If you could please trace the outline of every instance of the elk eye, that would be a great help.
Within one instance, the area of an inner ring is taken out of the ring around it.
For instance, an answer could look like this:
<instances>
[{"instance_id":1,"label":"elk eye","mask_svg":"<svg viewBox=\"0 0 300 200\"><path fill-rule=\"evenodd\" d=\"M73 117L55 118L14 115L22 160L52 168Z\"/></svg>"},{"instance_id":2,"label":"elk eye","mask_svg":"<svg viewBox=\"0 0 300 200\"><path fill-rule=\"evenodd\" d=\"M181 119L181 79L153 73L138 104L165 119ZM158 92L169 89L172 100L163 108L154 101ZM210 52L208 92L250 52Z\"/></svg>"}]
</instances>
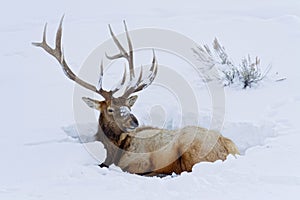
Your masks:
<instances>
[{"instance_id":1,"label":"elk eye","mask_svg":"<svg viewBox=\"0 0 300 200\"><path fill-rule=\"evenodd\" d=\"M114 109L110 107L106 110L110 113L113 113L114 111Z\"/></svg>"}]
</instances>

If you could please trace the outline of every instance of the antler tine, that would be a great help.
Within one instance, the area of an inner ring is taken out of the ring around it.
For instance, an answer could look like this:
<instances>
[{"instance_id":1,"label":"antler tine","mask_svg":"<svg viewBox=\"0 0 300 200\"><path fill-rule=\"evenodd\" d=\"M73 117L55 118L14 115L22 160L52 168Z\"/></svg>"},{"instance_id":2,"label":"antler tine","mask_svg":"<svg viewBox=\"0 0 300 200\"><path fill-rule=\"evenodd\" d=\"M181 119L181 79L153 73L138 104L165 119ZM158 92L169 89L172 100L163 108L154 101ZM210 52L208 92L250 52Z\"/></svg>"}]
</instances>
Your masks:
<instances>
[{"instance_id":1,"label":"antler tine","mask_svg":"<svg viewBox=\"0 0 300 200\"><path fill-rule=\"evenodd\" d=\"M100 91L100 88L102 88L103 74L103 60L101 60L100 69L100 74L98 82L98 87Z\"/></svg>"},{"instance_id":2,"label":"antler tine","mask_svg":"<svg viewBox=\"0 0 300 200\"><path fill-rule=\"evenodd\" d=\"M123 46L121 44L113 32L111 27L109 24L109 30L114 42L115 42L116 46L119 48L120 52L121 53L111 56L107 55L107 53L106 52L106 57L111 60L117 59L122 57L126 59L128 61L130 73L130 80L132 80L135 76L134 70L133 55L133 48L132 43L130 38L125 20L123 21L124 25L126 34L126 37L128 45L129 51L127 52Z\"/></svg>"},{"instance_id":3,"label":"antler tine","mask_svg":"<svg viewBox=\"0 0 300 200\"><path fill-rule=\"evenodd\" d=\"M126 34L127 41L128 43L129 53L128 57L129 55L129 61L128 59L129 64L130 74L130 80L132 80L135 76L134 70L133 57L133 48L132 44L128 31L127 27L126 22L127 21L123 20L124 25Z\"/></svg>"},{"instance_id":4,"label":"antler tine","mask_svg":"<svg viewBox=\"0 0 300 200\"><path fill-rule=\"evenodd\" d=\"M152 61L152 65L150 69L150 71L152 71L156 70L157 72L157 64L154 64L158 61L156 61L156 57L154 49L152 49L153 57Z\"/></svg>"},{"instance_id":5,"label":"antler tine","mask_svg":"<svg viewBox=\"0 0 300 200\"><path fill-rule=\"evenodd\" d=\"M148 75L147 79L144 79L149 82L145 82L137 87L134 92L137 92L143 89L144 89L150 85L151 85L157 74L158 68L158 66L154 51L153 49L153 56L152 65L150 69L151 73Z\"/></svg>"},{"instance_id":6,"label":"antler tine","mask_svg":"<svg viewBox=\"0 0 300 200\"><path fill-rule=\"evenodd\" d=\"M45 50L45 51L56 59L60 64L61 65L64 72L67 77L75 82L81 86L87 89L97 93L104 97L105 99L110 98L110 93L106 91L101 88L99 90L94 86L88 83L81 79L75 74L73 72L69 67L65 60L65 58L63 54L62 43L62 25L64 17L63 15L56 33L55 44L55 48L50 47L47 43L46 39L47 23L45 24L43 33L43 37L42 42L33 42L32 44L35 46L40 47Z\"/></svg>"},{"instance_id":7,"label":"antler tine","mask_svg":"<svg viewBox=\"0 0 300 200\"><path fill-rule=\"evenodd\" d=\"M149 76L150 81L148 85L147 86L151 84L155 78L157 74L158 68L158 66L154 50L153 48L153 56L152 65L150 69L151 73L152 72Z\"/></svg>"},{"instance_id":8,"label":"antler tine","mask_svg":"<svg viewBox=\"0 0 300 200\"><path fill-rule=\"evenodd\" d=\"M60 21L59 26L57 30L56 36L55 49L58 54L61 54L56 56L58 57L61 56L63 52L62 51L62 44L61 46L62 40L62 25L64 17L64 15L63 15Z\"/></svg>"},{"instance_id":9,"label":"antler tine","mask_svg":"<svg viewBox=\"0 0 300 200\"><path fill-rule=\"evenodd\" d=\"M32 42L32 45L43 48L44 50L50 54L52 54L53 50L46 42L46 35L47 27L47 23L45 23L43 31L43 35L42 42Z\"/></svg>"},{"instance_id":10,"label":"antler tine","mask_svg":"<svg viewBox=\"0 0 300 200\"><path fill-rule=\"evenodd\" d=\"M150 73L151 72L147 77L148 78L142 79L142 68L138 79L134 86L130 86L130 84L126 89L123 95L125 97L127 97L131 95L131 94L142 90L149 86L153 81L157 74L158 65L157 62L154 51L153 49L153 56L152 65L150 69Z\"/></svg>"},{"instance_id":11,"label":"antler tine","mask_svg":"<svg viewBox=\"0 0 300 200\"><path fill-rule=\"evenodd\" d=\"M114 34L110 25L110 24L108 25L111 36L113 39L113 40L119 49L120 51L120 53L112 56L110 56L105 52L106 57L111 60L112 60L124 57L125 58L127 59L128 56L127 53L120 43L116 36Z\"/></svg>"},{"instance_id":12,"label":"antler tine","mask_svg":"<svg viewBox=\"0 0 300 200\"><path fill-rule=\"evenodd\" d=\"M137 83L141 82L143 74L143 69L141 65L141 67L140 74L138 79L137 82Z\"/></svg>"},{"instance_id":13,"label":"antler tine","mask_svg":"<svg viewBox=\"0 0 300 200\"><path fill-rule=\"evenodd\" d=\"M121 81L119 83L115 88L116 89L111 90L112 94L113 94L120 90L121 88L124 84L126 80L126 73L127 75L126 67L126 63L124 66L124 70L123 77Z\"/></svg>"},{"instance_id":14,"label":"antler tine","mask_svg":"<svg viewBox=\"0 0 300 200\"><path fill-rule=\"evenodd\" d=\"M120 52L120 53L116 55L120 55L119 54L123 57L128 57L128 55L126 51L117 38L113 32L111 27L110 24L108 25L110 33L114 41L118 48L119 48ZM110 57L112 56L108 56L108 58Z\"/></svg>"}]
</instances>

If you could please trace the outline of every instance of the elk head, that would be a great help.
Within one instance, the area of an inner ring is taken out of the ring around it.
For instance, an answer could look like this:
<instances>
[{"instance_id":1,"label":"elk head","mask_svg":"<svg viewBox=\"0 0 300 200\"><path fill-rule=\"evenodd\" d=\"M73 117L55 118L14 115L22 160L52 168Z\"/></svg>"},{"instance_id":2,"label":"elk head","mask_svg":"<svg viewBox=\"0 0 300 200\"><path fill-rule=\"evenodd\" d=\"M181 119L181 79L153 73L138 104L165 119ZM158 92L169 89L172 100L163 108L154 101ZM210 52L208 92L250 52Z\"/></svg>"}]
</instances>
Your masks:
<instances>
[{"instance_id":1,"label":"elk head","mask_svg":"<svg viewBox=\"0 0 300 200\"><path fill-rule=\"evenodd\" d=\"M126 35L129 51L127 52L114 34L110 26L109 29L111 35L114 42L120 51L120 53L112 56L106 55L107 58L112 60L121 58L125 58L129 64L130 79L127 86L125 85L126 79L126 66L123 74L123 78L115 88L109 91L102 88L103 70L103 61L100 65L100 71L99 86L97 87L79 78L69 67L64 56L62 46L62 27L63 17L62 17L56 34L55 45L55 49L49 46L46 41L46 33L47 23L44 28L44 29L42 42L38 42L32 44L43 49L57 60L60 64L66 76L81 86L102 96L105 100L100 101L85 97L83 97L84 102L90 107L100 111L99 126L103 131L97 133L96 138L97 140L101 140L101 134L104 133L109 139L116 140L118 139L121 133L129 131L137 127L138 126L138 122L135 116L130 112L133 105L137 99L137 95L131 95L142 90L152 83L157 73L157 63L153 50L153 57L152 64L149 75L147 77L143 77L142 67L138 77L135 77L133 57L133 47L129 35L125 21L124 22ZM117 91L125 88L124 92L121 96L117 97L114 96Z\"/></svg>"}]
</instances>

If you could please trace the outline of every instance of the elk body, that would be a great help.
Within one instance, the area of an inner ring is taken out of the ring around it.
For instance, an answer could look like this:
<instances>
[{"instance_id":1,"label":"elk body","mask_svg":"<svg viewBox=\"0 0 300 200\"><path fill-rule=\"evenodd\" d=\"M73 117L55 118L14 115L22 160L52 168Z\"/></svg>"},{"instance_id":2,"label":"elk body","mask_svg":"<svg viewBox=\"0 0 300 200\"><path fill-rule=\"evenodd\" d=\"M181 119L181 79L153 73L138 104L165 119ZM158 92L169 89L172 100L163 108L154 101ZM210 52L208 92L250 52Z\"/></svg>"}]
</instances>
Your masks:
<instances>
[{"instance_id":1,"label":"elk body","mask_svg":"<svg viewBox=\"0 0 300 200\"><path fill-rule=\"evenodd\" d=\"M56 39L55 48L51 48L46 41L46 25L45 25L42 42L37 43L33 43L33 45L43 48L46 52L54 57L60 64L67 77L83 87L96 93L101 95L104 99L103 101L94 100L90 98L83 97L84 102L90 107L100 111L98 130L94 139L103 143L107 153L106 160L99 166L104 167L108 167L112 164L118 166L124 171L148 176L174 173L179 174L184 171L191 171L193 166L197 163L205 161L212 162L220 159L225 160L228 154L240 154L234 143L217 132L194 126L190 126L177 130L169 130L150 127L138 127L139 123L135 116L131 113L131 109L138 97L133 94L144 89L152 83L157 73L157 61L153 51L153 56L152 65L147 76L143 75L142 67L138 77L135 76L133 57L133 48L125 22L124 23L126 35L129 51L127 52L114 34L110 26L109 27L110 33L116 45L119 49L120 53L113 56L105 55L110 59L126 58L129 66L129 84L125 86L126 78L126 65L124 71L123 78L115 89L109 91L102 89L103 68L103 64L100 65L100 72L99 89L75 75L68 65L64 57L61 44L62 32L62 18L56 34ZM117 98L113 95L122 88L125 88L123 94Z\"/></svg>"}]
</instances>

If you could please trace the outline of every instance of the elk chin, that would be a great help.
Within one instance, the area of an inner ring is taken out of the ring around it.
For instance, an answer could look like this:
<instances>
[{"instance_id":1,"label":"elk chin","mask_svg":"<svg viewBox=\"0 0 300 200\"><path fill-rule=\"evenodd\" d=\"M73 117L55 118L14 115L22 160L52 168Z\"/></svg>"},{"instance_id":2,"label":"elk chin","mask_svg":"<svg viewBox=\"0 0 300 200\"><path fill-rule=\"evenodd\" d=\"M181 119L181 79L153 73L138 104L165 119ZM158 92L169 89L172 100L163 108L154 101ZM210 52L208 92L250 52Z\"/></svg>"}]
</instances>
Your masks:
<instances>
[{"instance_id":1,"label":"elk chin","mask_svg":"<svg viewBox=\"0 0 300 200\"><path fill-rule=\"evenodd\" d=\"M124 132L131 132L135 130L138 126L138 122L137 124L136 121L132 120L125 122L120 126L118 127Z\"/></svg>"}]
</instances>

